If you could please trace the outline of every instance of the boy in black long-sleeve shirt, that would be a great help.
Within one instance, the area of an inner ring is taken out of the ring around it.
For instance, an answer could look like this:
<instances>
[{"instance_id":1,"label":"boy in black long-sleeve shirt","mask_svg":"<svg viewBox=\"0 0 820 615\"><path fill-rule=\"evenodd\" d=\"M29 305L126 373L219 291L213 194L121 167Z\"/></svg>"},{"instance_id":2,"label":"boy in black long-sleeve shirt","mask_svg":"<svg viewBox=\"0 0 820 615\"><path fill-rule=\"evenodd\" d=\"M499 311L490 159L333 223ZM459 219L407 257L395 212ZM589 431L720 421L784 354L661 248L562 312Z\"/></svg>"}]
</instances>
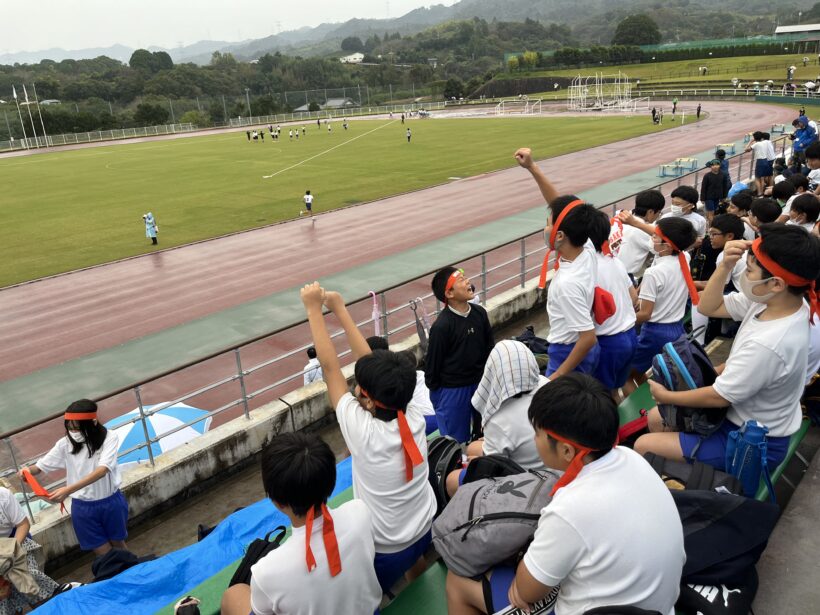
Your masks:
<instances>
[{"instance_id":1,"label":"boy in black long-sleeve shirt","mask_svg":"<svg viewBox=\"0 0 820 615\"><path fill-rule=\"evenodd\" d=\"M711 221L714 216L714 213L721 200L726 198L731 187L729 178L721 169L721 162L717 158L709 162L710 172L705 174L702 180L700 195L700 199L705 205L707 221Z\"/></svg>"},{"instance_id":2,"label":"boy in black long-sleeve shirt","mask_svg":"<svg viewBox=\"0 0 820 615\"><path fill-rule=\"evenodd\" d=\"M436 414L440 433L454 438L460 442L469 442L471 423L475 412L471 400L482 377L485 364L494 343L490 322L484 308L468 302L475 296L470 281L459 268L445 267L434 275L432 282L432 289L435 296L445 305L431 328L425 364L425 379Z\"/></svg>"}]
</instances>

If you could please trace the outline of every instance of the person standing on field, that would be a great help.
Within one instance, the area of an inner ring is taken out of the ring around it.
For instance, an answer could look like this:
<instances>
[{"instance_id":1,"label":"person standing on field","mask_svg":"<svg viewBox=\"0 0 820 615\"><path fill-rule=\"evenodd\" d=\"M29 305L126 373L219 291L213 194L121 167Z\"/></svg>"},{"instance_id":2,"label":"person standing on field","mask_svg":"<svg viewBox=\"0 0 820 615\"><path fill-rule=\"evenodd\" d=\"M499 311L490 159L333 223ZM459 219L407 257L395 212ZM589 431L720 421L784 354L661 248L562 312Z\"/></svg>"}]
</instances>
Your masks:
<instances>
[{"instance_id":1,"label":"person standing on field","mask_svg":"<svg viewBox=\"0 0 820 615\"><path fill-rule=\"evenodd\" d=\"M145 224L146 233L146 237L152 239L152 245L157 245L158 243L157 237L158 229L153 213L149 212L143 215L143 219Z\"/></svg>"},{"instance_id":2,"label":"person standing on field","mask_svg":"<svg viewBox=\"0 0 820 615\"><path fill-rule=\"evenodd\" d=\"M406 133L407 142L410 143L411 141L411 135L412 137L411 129L409 128L407 128Z\"/></svg>"},{"instance_id":3,"label":"person standing on field","mask_svg":"<svg viewBox=\"0 0 820 615\"><path fill-rule=\"evenodd\" d=\"M308 215L312 214L312 205L314 198L310 190L306 190L306 192L303 198L305 204L306 212ZM303 214L300 210L300 216Z\"/></svg>"}]
</instances>

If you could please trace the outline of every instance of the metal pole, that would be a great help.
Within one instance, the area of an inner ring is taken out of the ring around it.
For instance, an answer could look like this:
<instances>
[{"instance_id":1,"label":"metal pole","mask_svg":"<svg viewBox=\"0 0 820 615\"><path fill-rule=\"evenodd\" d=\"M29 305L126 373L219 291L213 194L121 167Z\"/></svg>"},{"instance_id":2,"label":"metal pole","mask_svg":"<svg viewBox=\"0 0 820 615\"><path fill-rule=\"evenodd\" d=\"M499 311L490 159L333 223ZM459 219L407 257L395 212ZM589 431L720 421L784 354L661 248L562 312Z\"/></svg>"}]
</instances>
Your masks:
<instances>
[{"instance_id":1,"label":"metal pole","mask_svg":"<svg viewBox=\"0 0 820 615\"><path fill-rule=\"evenodd\" d=\"M172 101L169 97L169 104L171 112L172 118L172 124L176 124L174 111Z\"/></svg>"},{"instance_id":2,"label":"metal pole","mask_svg":"<svg viewBox=\"0 0 820 615\"><path fill-rule=\"evenodd\" d=\"M481 253L481 288L482 302L486 305L487 297L487 278L486 257L486 253Z\"/></svg>"},{"instance_id":3,"label":"metal pole","mask_svg":"<svg viewBox=\"0 0 820 615\"><path fill-rule=\"evenodd\" d=\"M31 509L29 499L22 479L20 479L21 487L21 492L23 493L24 499L31 523L33 524L35 521L33 513ZM17 473L20 468L18 464L14 450L10 442L9 438L4 438L5 443L9 449L15 468L15 473Z\"/></svg>"},{"instance_id":4,"label":"metal pole","mask_svg":"<svg viewBox=\"0 0 820 615\"><path fill-rule=\"evenodd\" d=\"M12 139L13 137L10 127L9 121L8 120L6 111L4 111L4 117L7 128L7 130L9 135L9 139Z\"/></svg>"},{"instance_id":5,"label":"metal pole","mask_svg":"<svg viewBox=\"0 0 820 615\"><path fill-rule=\"evenodd\" d=\"M388 317L387 312L387 307L386 296L383 291L380 295L381 308L382 316L382 322L383 336L387 342L389 340Z\"/></svg>"},{"instance_id":6,"label":"metal pole","mask_svg":"<svg viewBox=\"0 0 820 615\"><path fill-rule=\"evenodd\" d=\"M742 152L738 158L737 173L737 175L738 181L742 181L741 172L741 166L742 162L743 154Z\"/></svg>"},{"instance_id":7,"label":"metal pole","mask_svg":"<svg viewBox=\"0 0 820 615\"><path fill-rule=\"evenodd\" d=\"M155 463L152 449L152 445L145 419L145 414L142 399L141 401L140 387L136 386L134 389L135 395L137 400L140 419L143 429L145 441L147 446L149 461L153 467Z\"/></svg>"},{"instance_id":8,"label":"metal pole","mask_svg":"<svg viewBox=\"0 0 820 615\"><path fill-rule=\"evenodd\" d=\"M693 186L696 188L698 187L699 169L695 171L694 182Z\"/></svg>"},{"instance_id":9,"label":"metal pole","mask_svg":"<svg viewBox=\"0 0 820 615\"><path fill-rule=\"evenodd\" d=\"M249 97L249 88L245 87L246 96L246 100L248 108L249 120L249 122L251 117L252 119L252 112Z\"/></svg>"},{"instance_id":10,"label":"metal pole","mask_svg":"<svg viewBox=\"0 0 820 615\"><path fill-rule=\"evenodd\" d=\"M249 420L249 408L244 379L244 372L241 365L240 348L235 348L235 356L237 368L237 372L240 384L242 396L245 418Z\"/></svg>"},{"instance_id":11,"label":"metal pole","mask_svg":"<svg viewBox=\"0 0 820 615\"><path fill-rule=\"evenodd\" d=\"M49 144L47 134L45 129L39 102L36 90L36 85L37 84L33 83L33 89L35 97L35 102L37 105L38 113L41 124L41 127L43 132L46 148ZM109 101L109 110L111 107ZM113 113L110 114L113 116Z\"/></svg>"},{"instance_id":12,"label":"metal pole","mask_svg":"<svg viewBox=\"0 0 820 615\"><path fill-rule=\"evenodd\" d=\"M525 278L526 274L526 245L525 247L526 238L521 238L520 243L520 284L521 288L524 288L526 280Z\"/></svg>"},{"instance_id":13,"label":"metal pole","mask_svg":"<svg viewBox=\"0 0 820 615\"><path fill-rule=\"evenodd\" d=\"M200 102L198 96L196 96L196 99L198 111L202 112L201 111L201 109Z\"/></svg>"},{"instance_id":14,"label":"metal pole","mask_svg":"<svg viewBox=\"0 0 820 615\"><path fill-rule=\"evenodd\" d=\"M32 115L30 109L30 103L28 99L26 88L24 83L23 87L24 89L24 93L26 100L26 105L27 111L29 116L36 147L38 148L40 147L39 138L36 134L36 130L34 124Z\"/></svg>"},{"instance_id":15,"label":"metal pole","mask_svg":"<svg viewBox=\"0 0 820 615\"><path fill-rule=\"evenodd\" d=\"M222 95L223 109L224 122L228 122L228 118L226 106L225 99L224 95Z\"/></svg>"}]
</instances>

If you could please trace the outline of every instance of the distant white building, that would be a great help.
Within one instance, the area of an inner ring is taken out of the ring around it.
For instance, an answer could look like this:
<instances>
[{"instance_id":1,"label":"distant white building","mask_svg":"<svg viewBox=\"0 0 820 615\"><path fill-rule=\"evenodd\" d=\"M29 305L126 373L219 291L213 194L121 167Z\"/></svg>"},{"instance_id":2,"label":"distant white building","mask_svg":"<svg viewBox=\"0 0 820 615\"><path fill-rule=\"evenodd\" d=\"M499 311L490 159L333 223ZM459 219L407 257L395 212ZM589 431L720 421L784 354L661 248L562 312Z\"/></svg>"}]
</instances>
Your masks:
<instances>
[{"instance_id":1,"label":"distant white building","mask_svg":"<svg viewBox=\"0 0 820 615\"><path fill-rule=\"evenodd\" d=\"M348 97L344 98L330 98L323 104L319 105L321 110L334 109L343 109L357 106L354 100ZM309 105L305 104L293 110L296 112L301 112L308 111Z\"/></svg>"},{"instance_id":2,"label":"distant white building","mask_svg":"<svg viewBox=\"0 0 820 615\"><path fill-rule=\"evenodd\" d=\"M342 57L339 59L341 63L353 64L357 64L362 62L364 58L364 54L360 52L356 52L347 56Z\"/></svg>"},{"instance_id":3,"label":"distant white building","mask_svg":"<svg viewBox=\"0 0 820 615\"><path fill-rule=\"evenodd\" d=\"M808 33L820 34L820 24L800 24L802 25L780 26L775 29L775 36L785 34L791 34Z\"/></svg>"}]
</instances>

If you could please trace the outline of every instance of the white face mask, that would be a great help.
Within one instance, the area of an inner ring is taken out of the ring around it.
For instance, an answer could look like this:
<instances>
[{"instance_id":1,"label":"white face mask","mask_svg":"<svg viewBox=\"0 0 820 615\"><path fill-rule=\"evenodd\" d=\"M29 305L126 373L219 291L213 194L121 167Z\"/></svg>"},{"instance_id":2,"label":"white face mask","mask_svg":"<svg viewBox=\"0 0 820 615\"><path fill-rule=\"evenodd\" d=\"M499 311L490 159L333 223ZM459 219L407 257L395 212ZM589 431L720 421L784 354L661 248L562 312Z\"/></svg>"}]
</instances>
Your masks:
<instances>
[{"instance_id":1,"label":"white face mask","mask_svg":"<svg viewBox=\"0 0 820 615\"><path fill-rule=\"evenodd\" d=\"M77 430L69 430L69 436L74 442L81 443L85 443L85 438L81 431Z\"/></svg>"},{"instance_id":2,"label":"white face mask","mask_svg":"<svg viewBox=\"0 0 820 615\"><path fill-rule=\"evenodd\" d=\"M672 215L677 216L682 216L684 213L684 209L681 207L675 204L671 205L671 211Z\"/></svg>"},{"instance_id":3,"label":"white face mask","mask_svg":"<svg viewBox=\"0 0 820 615\"><path fill-rule=\"evenodd\" d=\"M772 292L762 295L757 295L753 293L754 288L764 284L771 280L771 278L755 281L750 280L747 274L743 274L740 279L740 289L743 295L752 302L759 303L765 303L777 293Z\"/></svg>"}]
</instances>

